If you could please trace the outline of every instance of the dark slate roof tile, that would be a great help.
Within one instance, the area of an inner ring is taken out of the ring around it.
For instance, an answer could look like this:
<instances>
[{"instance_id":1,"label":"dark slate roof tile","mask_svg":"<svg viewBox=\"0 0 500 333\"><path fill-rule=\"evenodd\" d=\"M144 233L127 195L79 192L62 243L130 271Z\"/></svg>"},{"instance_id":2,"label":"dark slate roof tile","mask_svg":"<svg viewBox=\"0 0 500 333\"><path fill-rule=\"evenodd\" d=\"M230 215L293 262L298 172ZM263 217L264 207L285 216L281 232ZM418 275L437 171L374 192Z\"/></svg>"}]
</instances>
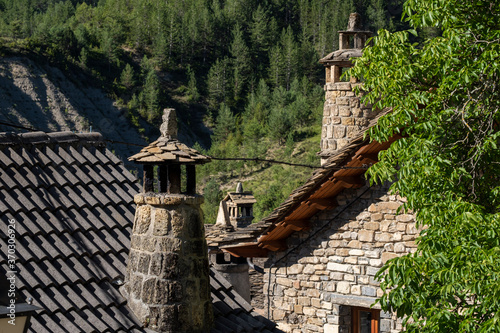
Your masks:
<instances>
[{"instance_id":1,"label":"dark slate roof tile","mask_svg":"<svg viewBox=\"0 0 500 333\"><path fill-rule=\"evenodd\" d=\"M39 165L46 166L51 164L52 162L52 160L44 153L45 148L39 149L38 147L34 147L31 152L38 162Z\"/></svg>"},{"instance_id":2,"label":"dark slate roof tile","mask_svg":"<svg viewBox=\"0 0 500 333\"><path fill-rule=\"evenodd\" d=\"M99 160L98 160L93 152L97 151L96 150L95 148L91 149L92 151L92 152L88 149L84 147L82 147L81 151L81 155L85 158L86 162L92 165L96 165L98 166L103 162Z\"/></svg>"},{"instance_id":3,"label":"dark slate roof tile","mask_svg":"<svg viewBox=\"0 0 500 333\"><path fill-rule=\"evenodd\" d=\"M79 185L73 188L80 194L82 199L83 199L87 202L89 207L93 207L101 204L100 203L99 201L98 201L100 197L99 195L96 195L92 188L96 188L92 185ZM81 207L85 206L84 205L83 202Z\"/></svg>"},{"instance_id":4,"label":"dark slate roof tile","mask_svg":"<svg viewBox=\"0 0 500 333\"><path fill-rule=\"evenodd\" d=\"M76 209L79 209L87 205L87 203L83 198L82 194L84 194L77 188L66 187L65 189L66 193L66 196L70 198L74 204Z\"/></svg>"},{"instance_id":5,"label":"dark slate roof tile","mask_svg":"<svg viewBox=\"0 0 500 333\"><path fill-rule=\"evenodd\" d=\"M107 149L106 148L105 154L108 159L112 161L111 162L117 165L121 165L123 164L121 160L109 150Z\"/></svg>"},{"instance_id":6,"label":"dark slate roof tile","mask_svg":"<svg viewBox=\"0 0 500 333\"><path fill-rule=\"evenodd\" d=\"M96 309L86 309L83 311L88 319L88 322L92 323L92 326L95 327L96 332L105 332L107 328L107 326L105 322L95 314ZM109 320L112 318L108 318Z\"/></svg>"},{"instance_id":7,"label":"dark slate roof tile","mask_svg":"<svg viewBox=\"0 0 500 333\"><path fill-rule=\"evenodd\" d=\"M9 158L17 164L17 166L21 166L25 164L25 160L24 159L16 150L12 148L8 148Z\"/></svg>"},{"instance_id":8,"label":"dark slate roof tile","mask_svg":"<svg viewBox=\"0 0 500 333\"><path fill-rule=\"evenodd\" d=\"M21 205L21 209L25 212L28 212L34 209L35 207L33 203L31 201L25 194L30 195L26 191L22 189L17 188L13 190L10 191L16 196L17 203L18 201Z\"/></svg>"},{"instance_id":9,"label":"dark slate roof tile","mask_svg":"<svg viewBox=\"0 0 500 333\"><path fill-rule=\"evenodd\" d=\"M81 182L81 184L83 184L85 186L93 182L91 178L79 167L81 166L70 165L72 166L68 166L68 170L74 174L77 179L79 179L79 180L77 183L77 184Z\"/></svg>"},{"instance_id":10,"label":"dark slate roof tile","mask_svg":"<svg viewBox=\"0 0 500 333\"><path fill-rule=\"evenodd\" d=\"M17 201L15 197L13 197L13 193L11 189L10 191L3 191L2 196L0 196L0 200L4 201L9 208L5 210L8 210L14 213L20 211L22 208L21 203Z\"/></svg>"},{"instance_id":11,"label":"dark slate roof tile","mask_svg":"<svg viewBox=\"0 0 500 333\"><path fill-rule=\"evenodd\" d=\"M102 212L102 208L100 207L91 206L89 207L84 207L84 208L80 210L80 214L91 227L90 228L97 230L99 230L105 227L102 220L99 216L105 216L100 214Z\"/></svg>"},{"instance_id":12,"label":"dark slate roof tile","mask_svg":"<svg viewBox=\"0 0 500 333\"><path fill-rule=\"evenodd\" d=\"M16 237L26 237L24 236L30 234L32 235L37 233L41 231L40 230L36 225L30 225L28 229L25 221L29 221L29 219L28 215L21 211L12 216L16 221L15 225Z\"/></svg>"},{"instance_id":13,"label":"dark slate roof tile","mask_svg":"<svg viewBox=\"0 0 500 333\"><path fill-rule=\"evenodd\" d=\"M75 158L72 155L69 151L68 148L59 147L58 151L57 152L59 156L64 162L64 164L69 165L75 164L76 162Z\"/></svg>"},{"instance_id":14,"label":"dark slate roof tile","mask_svg":"<svg viewBox=\"0 0 500 333\"><path fill-rule=\"evenodd\" d=\"M0 165L7 168L11 167L14 163L15 162L10 159L9 155L4 153L3 150L0 150Z\"/></svg>"},{"instance_id":15,"label":"dark slate roof tile","mask_svg":"<svg viewBox=\"0 0 500 333\"><path fill-rule=\"evenodd\" d=\"M65 332L86 332L80 329L82 328L77 326L74 320L70 320L72 319L73 310L72 312L65 314L61 312L57 312L55 315L57 318L57 322L65 328L63 329L67 331Z\"/></svg>"},{"instance_id":16,"label":"dark slate roof tile","mask_svg":"<svg viewBox=\"0 0 500 333\"><path fill-rule=\"evenodd\" d=\"M120 165L117 169L119 172L125 176L128 182L138 184L139 182L136 176L135 176L131 173L122 165ZM139 187L136 188L139 190Z\"/></svg>"},{"instance_id":17,"label":"dark slate roof tile","mask_svg":"<svg viewBox=\"0 0 500 333\"><path fill-rule=\"evenodd\" d=\"M104 182L104 179L98 174L96 172L92 167L93 166L85 165L81 165L80 167L82 170L84 172L91 178L93 183L95 184L99 184Z\"/></svg>"},{"instance_id":18,"label":"dark slate roof tile","mask_svg":"<svg viewBox=\"0 0 500 333\"><path fill-rule=\"evenodd\" d=\"M28 187L31 185L30 184L25 177L20 171L20 169L22 169L21 165L20 167L10 168L7 171L7 173L9 173L11 178L20 186L17 187L24 188Z\"/></svg>"},{"instance_id":19,"label":"dark slate roof tile","mask_svg":"<svg viewBox=\"0 0 500 333\"><path fill-rule=\"evenodd\" d=\"M11 176L6 170L0 169L0 188L4 190L9 190L14 187L18 185L17 184Z\"/></svg>"},{"instance_id":20,"label":"dark slate roof tile","mask_svg":"<svg viewBox=\"0 0 500 333\"><path fill-rule=\"evenodd\" d=\"M87 187L88 191L97 202L96 205L103 207L110 203L110 199L101 191L97 188L102 188L102 186L98 185L97 186L99 187L97 187L93 184L89 184Z\"/></svg>"},{"instance_id":21,"label":"dark slate roof tile","mask_svg":"<svg viewBox=\"0 0 500 333\"><path fill-rule=\"evenodd\" d=\"M108 182L112 182L114 180L120 183L127 181L127 178L126 178L121 170L117 170L116 168L112 168L108 166L104 166L107 170L106 174L111 176L107 178ZM111 177L112 175L112 179Z\"/></svg>"},{"instance_id":22,"label":"dark slate roof tile","mask_svg":"<svg viewBox=\"0 0 500 333\"><path fill-rule=\"evenodd\" d=\"M45 155L51 160L53 165L56 166L63 164L64 162L59 155L55 152L48 146L46 146L45 149Z\"/></svg>"}]
</instances>

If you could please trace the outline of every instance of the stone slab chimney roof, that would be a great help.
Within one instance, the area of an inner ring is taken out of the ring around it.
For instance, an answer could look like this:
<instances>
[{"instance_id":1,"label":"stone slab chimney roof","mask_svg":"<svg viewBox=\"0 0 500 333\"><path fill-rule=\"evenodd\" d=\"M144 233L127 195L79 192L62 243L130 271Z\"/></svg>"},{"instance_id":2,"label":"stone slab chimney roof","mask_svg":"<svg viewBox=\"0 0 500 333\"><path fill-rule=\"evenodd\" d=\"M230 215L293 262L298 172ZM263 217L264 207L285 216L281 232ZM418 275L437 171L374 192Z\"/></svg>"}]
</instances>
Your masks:
<instances>
[{"instance_id":1,"label":"stone slab chimney roof","mask_svg":"<svg viewBox=\"0 0 500 333\"><path fill-rule=\"evenodd\" d=\"M177 140L177 122L174 109L164 109L163 122L160 128L161 136L138 153L128 158L129 161L133 161L137 163L155 163L153 164L168 163L197 164L207 163L211 161L209 157L201 154L197 151L191 148Z\"/></svg>"}]
</instances>

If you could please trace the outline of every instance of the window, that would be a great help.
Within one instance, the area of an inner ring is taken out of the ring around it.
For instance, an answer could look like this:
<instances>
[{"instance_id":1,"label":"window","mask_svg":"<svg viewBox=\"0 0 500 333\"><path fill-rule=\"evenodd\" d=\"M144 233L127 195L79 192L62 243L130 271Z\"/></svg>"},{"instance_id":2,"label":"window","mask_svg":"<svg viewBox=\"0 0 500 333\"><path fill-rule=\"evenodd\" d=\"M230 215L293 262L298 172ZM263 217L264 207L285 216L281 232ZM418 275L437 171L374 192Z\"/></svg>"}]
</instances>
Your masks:
<instances>
[{"instance_id":1,"label":"window","mask_svg":"<svg viewBox=\"0 0 500 333\"><path fill-rule=\"evenodd\" d=\"M353 307L352 310L352 323L353 333L379 333L379 320L380 310L370 309L365 308Z\"/></svg>"}]
</instances>

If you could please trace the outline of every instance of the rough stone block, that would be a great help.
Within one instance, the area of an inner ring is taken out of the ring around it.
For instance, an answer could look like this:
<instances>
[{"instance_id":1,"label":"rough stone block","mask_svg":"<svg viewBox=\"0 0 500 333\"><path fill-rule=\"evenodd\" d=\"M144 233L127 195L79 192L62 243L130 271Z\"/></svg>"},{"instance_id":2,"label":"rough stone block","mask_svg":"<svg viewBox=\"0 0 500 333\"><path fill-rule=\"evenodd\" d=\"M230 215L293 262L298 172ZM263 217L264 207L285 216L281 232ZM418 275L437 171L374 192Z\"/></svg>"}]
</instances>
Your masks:
<instances>
[{"instance_id":1,"label":"rough stone block","mask_svg":"<svg viewBox=\"0 0 500 333\"><path fill-rule=\"evenodd\" d=\"M376 288L366 286L362 286L361 291L362 289L362 295L366 296L370 296L375 297L376 295Z\"/></svg>"},{"instance_id":2,"label":"rough stone block","mask_svg":"<svg viewBox=\"0 0 500 333\"><path fill-rule=\"evenodd\" d=\"M401 253L406 252L406 245L405 247L404 243L395 243L394 246L394 251L397 253Z\"/></svg>"},{"instance_id":3,"label":"rough stone block","mask_svg":"<svg viewBox=\"0 0 500 333\"><path fill-rule=\"evenodd\" d=\"M342 281L338 283L337 284L337 288L336 288L338 293L347 294L351 293L350 292L350 288L351 284L348 282Z\"/></svg>"},{"instance_id":4,"label":"rough stone block","mask_svg":"<svg viewBox=\"0 0 500 333\"><path fill-rule=\"evenodd\" d=\"M335 126L333 129L333 137L338 139L340 138L344 138L346 135L346 128L343 126Z\"/></svg>"},{"instance_id":5,"label":"rough stone block","mask_svg":"<svg viewBox=\"0 0 500 333\"><path fill-rule=\"evenodd\" d=\"M351 125L355 125L355 121L354 118L347 117L343 117L341 121L341 124L344 125L348 126Z\"/></svg>"},{"instance_id":6,"label":"rough stone block","mask_svg":"<svg viewBox=\"0 0 500 333\"><path fill-rule=\"evenodd\" d=\"M351 294L356 295L361 295L361 286L357 285L352 285L351 288Z\"/></svg>"},{"instance_id":7,"label":"rough stone block","mask_svg":"<svg viewBox=\"0 0 500 333\"><path fill-rule=\"evenodd\" d=\"M138 207L137 206L134 224L134 228L133 230L134 234L144 234L149 228L151 221L151 206L147 205L142 205Z\"/></svg>"},{"instance_id":8,"label":"rough stone block","mask_svg":"<svg viewBox=\"0 0 500 333\"><path fill-rule=\"evenodd\" d=\"M375 276L379 270L380 269L376 267L372 267L368 266L367 268L366 266L366 274L370 276Z\"/></svg>"},{"instance_id":9,"label":"rough stone block","mask_svg":"<svg viewBox=\"0 0 500 333\"><path fill-rule=\"evenodd\" d=\"M339 105L338 109L339 111L339 116L343 117L347 117L351 116L351 108L347 105L349 105L349 98L337 98L337 101L341 100L342 103L338 103Z\"/></svg>"},{"instance_id":10,"label":"rough stone block","mask_svg":"<svg viewBox=\"0 0 500 333\"><path fill-rule=\"evenodd\" d=\"M305 265L299 264L295 264L288 267L288 274L293 274L293 275L302 273L304 266Z\"/></svg>"},{"instance_id":11,"label":"rough stone block","mask_svg":"<svg viewBox=\"0 0 500 333\"><path fill-rule=\"evenodd\" d=\"M349 250L349 255L354 256L362 256L366 253L365 252L364 250L356 249L351 249L353 250Z\"/></svg>"},{"instance_id":12,"label":"rough stone block","mask_svg":"<svg viewBox=\"0 0 500 333\"><path fill-rule=\"evenodd\" d=\"M344 262L348 264L357 264L358 262L357 257L355 256L351 256L353 257L349 257L345 258Z\"/></svg>"},{"instance_id":13,"label":"rough stone block","mask_svg":"<svg viewBox=\"0 0 500 333\"><path fill-rule=\"evenodd\" d=\"M394 253L387 252L383 252L385 253L382 253L382 263L385 264L388 260L398 257L398 255Z\"/></svg>"},{"instance_id":14,"label":"rough stone block","mask_svg":"<svg viewBox=\"0 0 500 333\"><path fill-rule=\"evenodd\" d=\"M375 236L375 241L380 242L387 242L392 241L392 234L390 233L376 233Z\"/></svg>"},{"instance_id":15,"label":"rough stone block","mask_svg":"<svg viewBox=\"0 0 500 333\"><path fill-rule=\"evenodd\" d=\"M292 287L293 283L290 279L284 278L277 278L276 281L276 283L287 287Z\"/></svg>"},{"instance_id":16,"label":"rough stone block","mask_svg":"<svg viewBox=\"0 0 500 333\"><path fill-rule=\"evenodd\" d=\"M408 214L401 214L396 216L396 220L400 222L409 222L414 220L414 215Z\"/></svg>"},{"instance_id":17,"label":"rough stone block","mask_svg":"<svg viewBox=\"0 0 500 333\"><path fill-rule=\"evenodd\" d=\"M361 230L360 229L358 238L360 241L367 242L372 242L374 238L374 231L370 230Z\"/></svg>"},{"instance_id":18,"label":"rough stone block","mask_svg":"<svg viewBox=\"0 0 500 333\"><path fill-rule=\"evenodd\" d=\"M315 307L316 308L320 308L321 306L321 300L318 298L312 298L311 301L311 306Z\"/></svg>"},{"instance_id":19,"label":"rough stone block","mask_svg":"<svg viewBox=\"0 0 500 333\"><path fill-rule=\"evenodd\" d=\"M324 332L325 333L339 333L339 325L331 324L326 324L323 326Z\"/></svg>"},{"instance_id":20,"label":"rough stone block","mask_svg":"<svg viewBox=\"0 0 500 333\"><path fill-rule=\"evenodd\" d=\"M347 246L350 248L356 248L360 249L361 247L361 242L358 240L353 240L349 242Z\"/></svg>"},{"instance_id":21,"label":"rough stone block","mask_svg":"<svg viewBox=\"0 0 500 333\"><path fill-rule=\"evenodd\" d=\"M407 234L413 235L418 233L418 229L417 231L415 223L408 223L407 226L406 230Z\"/></svg>"},{"instance_id":22,"label":"rough stone block","mask_svg":"<svg viewBox=\"0 0 500 333\"><path fill-rule=\"evenodd\" d=\"M352 273L352 266L347 264L342 264L330 262L327 266L327 269L331 271L345 272Z\"/></svg>"},{"instance_id":23,"label":"rough stone block","mask_svg":"<svg viewBox=\"0 0 500 333\"><path fill-rule=\"evenodd\" d=\"M352 91L351 84L350 82L337 82L336 85L337 90L342 91Z\"/></svg>"},{"instance_id":24,"label":"rough stone block","mask_svg":"<svg viewBox=\"0 0 500 333\"><path fill-rule=\"evenodd\" d=\"M315 308L311 307L303 307L303 311L304 315L309 316L315 316L316 310Z\"/></svg>"},{"instance_id":25,"label":"rough stone block","mask_svg":"<svg viewBox=\"0 0 500 333\"><path fill-rule=\"evenodd\" d=\"M303 270L303 274L314 274L315 270L314 265L310 264L309 264L305 266Z\"/></svg>"},{"instance_id":26,"label":"rough stone block","mask_svg":"<svg viewBox=\"0 0 500 333\"><path fill-rule=\"evenodd\" d=\"M381 267L382 265L382 260L380 259L370 259L370 265L376 267Z\"/></svg>"},{"instance_id":27,"label":"rough stone block","mask_svg":"<svg viewBox=\"0 0 500 333\"><path fill-rule=\"evenodd\" d=\"M298 297L297 301L298 305L309 306L311 305L311 299L308 297Z\"/></svg>"},{"instance_id":28,"label":"rough stone block","mask_svg":"<svg viewBox=\"0 0 500 333\"><path fill-rule=\"evenodd\" d=\"M385 213L394 212L401 206L401 203L397 202L380 202L378 205L378 207L380 211Z\"/></svg>"}]
</instances>

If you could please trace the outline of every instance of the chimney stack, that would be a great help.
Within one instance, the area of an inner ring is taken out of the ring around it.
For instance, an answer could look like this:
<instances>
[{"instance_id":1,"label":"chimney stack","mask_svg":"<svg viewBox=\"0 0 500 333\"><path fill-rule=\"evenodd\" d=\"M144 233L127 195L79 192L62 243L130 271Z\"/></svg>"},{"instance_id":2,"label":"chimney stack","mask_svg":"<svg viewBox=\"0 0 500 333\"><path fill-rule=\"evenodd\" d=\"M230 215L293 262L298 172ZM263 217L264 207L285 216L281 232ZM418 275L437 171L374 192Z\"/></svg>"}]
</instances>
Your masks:
<instances>
[{"instance_id":1,"label":"chimney stack","mask_svg":"<svg viewBox=\"0 0 500 333\"><path fill-rule=\"evenodd\" d=\"M353 66L351 58L358 58L362 56L362 51L368 38L370 37L372 33L361 29L361 16L357 13L351 13L349 19L347 30L343 31L339 31L339 50L333 52L320 60L320 63L324 64L326 72L326 77L325 92L326 90L322 127L321 149L320 154L322 164L331 156L335 154L348 143L350 138L360 131L363 130L376 115L372 110L371 106L360 103L360 99L361 95L356 95L352 88L360 84L355 78L349 78L349 81L341 81L341 74L347 69Z\"/></svg>"},{"instance_id":2,"label":"chimney stack","mask_svg":"<svg viewBox=\"0 0 500 333\"><path fill-rule=\"evenodd\" d=\"M165 108L160 138L128 159L137 163L143 164L144 174L143 193L138 194L133 198L137 206L131 239L131 246L125 282L122 292L127 299L129 307L148 329L158 332L208 332L213 324L212 302L211 304L207 245L204 234L203 216L200 207L204 197L195 194L196 186L195 164L210 162L209 158L188 147L177 140L177 124L175 110ZM181 167L185 168L186 184L181 183Z\"/></svg>"}]
</instances>

